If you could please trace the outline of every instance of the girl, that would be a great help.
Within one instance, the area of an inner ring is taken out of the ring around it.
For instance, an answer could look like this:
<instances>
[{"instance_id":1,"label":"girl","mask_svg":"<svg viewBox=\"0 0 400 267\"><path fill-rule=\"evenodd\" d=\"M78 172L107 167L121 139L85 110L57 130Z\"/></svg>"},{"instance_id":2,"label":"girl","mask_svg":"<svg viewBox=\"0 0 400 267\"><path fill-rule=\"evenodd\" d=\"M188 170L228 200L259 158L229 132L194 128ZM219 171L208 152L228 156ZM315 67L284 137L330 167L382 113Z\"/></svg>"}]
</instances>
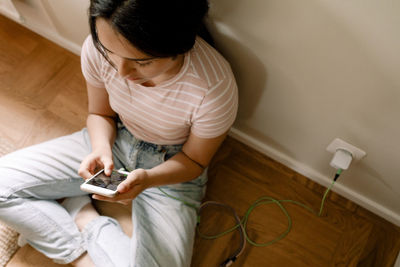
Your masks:
<instances>
[{"instance_id":1,"label":"girl","mask_svg":"<svg viewBox=\"0 0 400 267\"><path fill-rule=\"evenodd\" d=\"M208 8L207 0L92 0L89 9L89 19L91 34L84 42L81 55L82 71L87 83L89 103L89 114L86 128L79 132L14 152L0 159L0 218L20 233L30 245L58 263L71 263L77 266L190 266L196 221L196 210L162 193L159 188L168 194L198 207L204 195L207 178L207 166L225 137L235 118L237 110L237 87L229 65L218 52L197 35ZM98 214L86 193L80 190L80 185L100 168L104 168L106 175L110 175L112 170L123 168L130 172L126 180L118 186L118 196L111 198L93 195L95 199L125 204L132 203L133 238L124 234L116 220ZM60 205L56 199L66 198Z\"/></svg>"}]
</instances>

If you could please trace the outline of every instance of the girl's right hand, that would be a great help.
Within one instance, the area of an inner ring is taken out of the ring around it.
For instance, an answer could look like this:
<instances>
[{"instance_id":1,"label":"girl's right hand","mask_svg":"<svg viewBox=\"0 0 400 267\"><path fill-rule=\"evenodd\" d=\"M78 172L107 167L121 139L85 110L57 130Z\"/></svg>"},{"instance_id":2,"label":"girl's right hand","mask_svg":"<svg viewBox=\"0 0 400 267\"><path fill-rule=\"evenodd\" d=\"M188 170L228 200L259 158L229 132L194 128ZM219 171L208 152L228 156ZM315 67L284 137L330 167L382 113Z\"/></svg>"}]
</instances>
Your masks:
<instances>
[{"instance_id":1,"label":"girl's right hand","mask_svg":"<svg viewBox=\"0 0 400 267\"><path fill-rule=\"evenodd\" d=\"M104 168L106 176L110 176L112 171L114 167L112 156L112 152L111 148L107 147L102 147L96 149L89 154L81 163L78 173L82 178L87 179L92 177L95 173L97 171Z\"/></svg>"}]
</instances>

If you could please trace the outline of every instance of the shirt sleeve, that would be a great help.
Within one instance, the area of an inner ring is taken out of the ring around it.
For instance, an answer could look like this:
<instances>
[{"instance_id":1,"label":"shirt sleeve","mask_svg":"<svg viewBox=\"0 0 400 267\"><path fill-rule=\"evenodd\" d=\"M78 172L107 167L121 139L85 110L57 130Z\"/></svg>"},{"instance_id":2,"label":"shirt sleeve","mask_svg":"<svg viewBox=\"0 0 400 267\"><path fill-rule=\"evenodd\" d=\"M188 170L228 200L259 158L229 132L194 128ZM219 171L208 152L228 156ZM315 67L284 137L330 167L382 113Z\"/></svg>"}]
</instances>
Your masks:
<instances>
[{"instance_id":1,"label":"shirt sleeve","mask_svg":"<svg viewBox=\"0 0 400 267\"><path fill-rule=\"evenodd\" d=\"M198 110L192 120L191 132L195 135L201 138L212 138L217 137L229 130L235 120L238 107L238 89L233 75L230 77L226 77L218 82L212 87L208 91L203 100Z\"/></svg>"},{"instance_id":2,"label":"shirt sleeve","mask_svg":"<svg viewBox=\"0 0 400 267\"><path fill-rule=\"evenodd\" d=\"M83 75L87 82L92 85L96 87L101 87L101 88L105 87L104 83L101 77L101 72L102 56L95 47L93 43L91 35L89 35L85 40L82 47L81 54L81 67Z\"/></svg>"}]
</instances>

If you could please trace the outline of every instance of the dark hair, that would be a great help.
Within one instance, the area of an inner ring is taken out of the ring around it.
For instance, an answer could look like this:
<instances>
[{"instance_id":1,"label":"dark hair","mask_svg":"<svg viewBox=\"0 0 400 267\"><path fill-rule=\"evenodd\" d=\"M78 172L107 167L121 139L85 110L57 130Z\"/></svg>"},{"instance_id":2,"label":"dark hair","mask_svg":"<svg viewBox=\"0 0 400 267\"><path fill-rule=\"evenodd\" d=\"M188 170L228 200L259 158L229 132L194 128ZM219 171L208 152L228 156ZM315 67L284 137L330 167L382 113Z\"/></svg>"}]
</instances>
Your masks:
<instances>
[{"instance_id":1,"label":"dark hair","mask_svg":"<svg viewBox=\"0 0 400 267\"><path fill-rule=\"evenodd\" d=\"M204 31L203 19L208 10L208 0L91 0L89 10L89 21L92 38L97 49L107 58L100 46L96 28L96 19L101 17L108 20L113 28L120 34L126 38L134 47L151 56L156 57L172 57L189 51L194 45L196 36L200 31Z\"/></svg>"}]
</instances>

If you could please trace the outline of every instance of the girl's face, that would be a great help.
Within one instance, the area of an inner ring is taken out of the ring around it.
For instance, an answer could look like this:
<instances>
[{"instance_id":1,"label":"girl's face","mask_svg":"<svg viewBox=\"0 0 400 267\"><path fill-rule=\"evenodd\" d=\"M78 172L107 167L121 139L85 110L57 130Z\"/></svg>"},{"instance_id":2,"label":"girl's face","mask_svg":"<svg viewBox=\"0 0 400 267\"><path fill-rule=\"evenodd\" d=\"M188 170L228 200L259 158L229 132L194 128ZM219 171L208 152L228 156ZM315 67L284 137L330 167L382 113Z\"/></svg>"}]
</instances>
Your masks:
<instances>
[{"instance_id":1,"label":"girl's face","mask_svg":"<svg viewBox=\"0 0 400 267\"><path fill-rule=\"evenodd\" d=\"M171 78L178 73L183 63L183 55L179 55L174 58L155 58L144 53L137 49L126 39L120 34L114 30L106 19L98 18L96 21L96 27L100 45L109 59L111 61L121 77L135 83L147 86L154 86Z\"/></svg>"}]
</instances>

